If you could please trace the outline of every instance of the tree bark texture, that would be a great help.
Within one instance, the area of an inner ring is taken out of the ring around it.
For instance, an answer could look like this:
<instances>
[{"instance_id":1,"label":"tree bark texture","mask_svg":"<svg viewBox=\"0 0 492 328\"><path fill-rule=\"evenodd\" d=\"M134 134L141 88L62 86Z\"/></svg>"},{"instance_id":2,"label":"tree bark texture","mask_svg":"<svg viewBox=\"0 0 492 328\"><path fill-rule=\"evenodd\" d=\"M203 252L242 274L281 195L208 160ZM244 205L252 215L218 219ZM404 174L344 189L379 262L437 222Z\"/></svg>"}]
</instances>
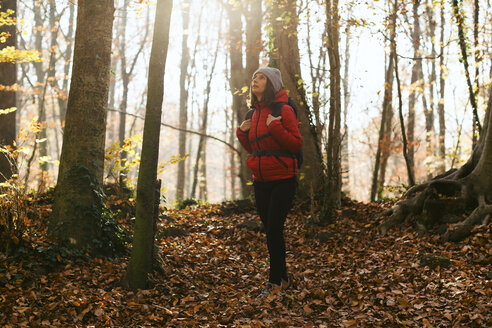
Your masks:
<instances>
[{"instance_id":1,"label":"tree bark texture","mask_svg":"<svg viewBox=\"0 0 492 328\"><path fill-rule=\"evenodd\" d=\"M270 22L272 26L272 43L273 47L270 54L270 66L276 67L281 71L284 84L290 96L298 106L298 119L301 123L300 130L303 140L304 164L300 171L301 177L299 183L298 196L302 199L310 199L311 195L318 196L324 183L324 166L319 145L320 136L314 125L312 118L312 114L307 104L306 95L301 76L299 48L297 33L298 19L296 1L292 0L271 0L271 12Z\"/></svg>"},{"instance_id":2,"label":"tree bark texture","mask_svg":"<svg viewBox=\"0 0 492 328\"><path fill-rule=\"evenodd\" d=\"M77 23L73 64L73 72L71 81L63 143L52 217L49 226L50 233L58 237L60 241L68 241L76 248L94 244L100 233L100 222L103 204L102 199L102 190L106 120L107 112L114 4L114 0L85 0L78 3Z\"/></svg>"},{"instance_id":3,"label":"tree bark texture","mask_svg":"<svg viewBox=\"0 0 492 328\"><path fill-rule=\"evenodd\" d=\"M16 112L14 111L7 114L0 114L0 146L8 146L13 147L13 143L16 138ZM0 63L0 85L9 86L14 86L17 81L17 64L13 63ZM4 153L0 151L0 182L10 179L16 170L10 158ZM15 107L17 99L15 90L0 90L0 110ZM17 25L4 25L0 27L0 32L5 32L11 35L4 43L0 43L0 50L10 46L16 46L17 42ZM4 0L1 2L2 6L0 10L5 11L10 8L15 13L10 17L16 17L17 11L17 0Z\"/></svg>"},{"instance_id":4,"label":"tree bark texture","mask_svg":"<svg viewBox=\"0 0 492 328\"><path fill-rule=\"evenodd\" d=\"M180 72L180 96L179 127L182 129L186 129L188 116L188 87L185 85L188 78L189 54L188 43L189 25L190 15L189 1L184 1L182 5L183 34L182 39ZM185 176L185 161L179 161L178 165L176 199L178 202L184 200ZM187 134L183 131L179 131L179 152L180 156L185 156L186 152L186 144Z\"/></svg>"},{"instance_id":5,"label":"tree bark texture","mask_svg":"<svg viewBox=\"0 0 492 328\"><path fill-rule=\"evenodd\" d=\"M172 8L172 0L158 0L154 26L154 33L150 58L148 82L148 91L141 159L139 170L137 187L136 216L131 257L125 279L130 289L147 288L147 276L152 270L152 252L154 240L153 227L153 222L155 203L155 185L157 178L157 171L159 151L160 128L164 88L164 77L169 39L169 33Z\"/></svg>"}]
</instances>

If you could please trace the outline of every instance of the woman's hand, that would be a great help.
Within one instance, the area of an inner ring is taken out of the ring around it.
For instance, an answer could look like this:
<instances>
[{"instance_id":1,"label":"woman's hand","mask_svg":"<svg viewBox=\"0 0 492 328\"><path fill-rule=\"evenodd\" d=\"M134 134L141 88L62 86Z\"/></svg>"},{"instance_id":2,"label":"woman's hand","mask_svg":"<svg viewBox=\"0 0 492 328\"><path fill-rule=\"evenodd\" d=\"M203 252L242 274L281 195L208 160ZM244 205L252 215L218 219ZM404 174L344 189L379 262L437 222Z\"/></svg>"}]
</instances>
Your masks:
<instances>
[{"instance_id":1,"label":"woman's hand","mask_svg":"<svg viewBox=\"0 0 492 328\"><path fill-rule=\"evenodd\" d=\"M266 123L268 127L272 121L277 120L281 120L282 118L282 116L274 117L270 114L269 114L267 118L267 119Z\"/></svg>"},{"instance_id":2,"label":"woman's hand","mask_svg":"<svg viewBox=\"0 0 492 328\"><path fill-rule=\"evenodd\" d=\"M243 121L240 127L239 127L242 132L246 132L250 129L251 125L251 119L249 119L244 121Z\"/></svg>"}]
</instances>

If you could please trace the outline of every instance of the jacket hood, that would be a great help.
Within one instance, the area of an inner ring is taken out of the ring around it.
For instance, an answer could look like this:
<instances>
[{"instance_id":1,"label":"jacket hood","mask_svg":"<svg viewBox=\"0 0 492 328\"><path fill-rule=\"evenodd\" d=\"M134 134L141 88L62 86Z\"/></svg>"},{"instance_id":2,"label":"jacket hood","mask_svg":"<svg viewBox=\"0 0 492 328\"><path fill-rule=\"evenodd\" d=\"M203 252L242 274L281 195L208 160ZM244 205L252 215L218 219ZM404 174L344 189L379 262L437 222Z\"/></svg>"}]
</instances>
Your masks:
<instances>
[{"instance_id":1,"label":"jacket hood","mask_svg":"<svg viewBox=\"0 0 492 328\"><path fill-rule=\"evenodd\" d=\"M280 90L276 95L276 102L279 102L288 103L288 95L286 90L284 89L282 90Z\"/></svg>"}]
</instances>

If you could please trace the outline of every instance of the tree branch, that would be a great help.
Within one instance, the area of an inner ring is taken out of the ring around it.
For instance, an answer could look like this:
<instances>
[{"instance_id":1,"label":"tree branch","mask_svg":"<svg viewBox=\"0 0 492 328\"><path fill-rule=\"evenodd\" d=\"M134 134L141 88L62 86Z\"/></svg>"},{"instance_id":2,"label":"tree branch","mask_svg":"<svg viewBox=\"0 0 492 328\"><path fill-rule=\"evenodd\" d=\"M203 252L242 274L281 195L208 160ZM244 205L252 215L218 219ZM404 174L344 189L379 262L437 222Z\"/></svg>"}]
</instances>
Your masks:
<instances>
[{"instance_id":1,"label":"tree branch","mask_svg":"<svg viewBox=\"0 0 492 328\"><path fill-rule=\"evenodd\" d=\"M161 125L172 129L185 132L194 134L212 139L222 143L229 147L232 150L238 154L239 154L239 150L235 147L229 143L223 140L213 136L195 131L191 130L183 129L164 123L161 122ZM145 119L144 117L139 115L133 114L127 112L123 112L119 110L112 108L108 108L109 112L110 111L121 113L132 116L133 117L141 119Z\"/></svg>"}]
</instances>

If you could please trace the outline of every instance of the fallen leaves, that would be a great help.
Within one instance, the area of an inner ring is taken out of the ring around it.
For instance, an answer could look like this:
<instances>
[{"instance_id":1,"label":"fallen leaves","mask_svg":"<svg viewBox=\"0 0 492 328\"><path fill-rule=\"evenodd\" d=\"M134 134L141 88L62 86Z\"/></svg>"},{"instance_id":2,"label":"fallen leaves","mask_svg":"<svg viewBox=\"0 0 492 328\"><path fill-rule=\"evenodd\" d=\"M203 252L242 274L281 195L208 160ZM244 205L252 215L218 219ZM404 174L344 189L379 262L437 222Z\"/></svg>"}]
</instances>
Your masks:
<instances>
[{"instance_id":1,"label":"fallen leaves","mask_svg":"<svg viewBox=\"0 0 492 328\"><path fill-rule=\"evenodd\" d=\"M46 238L42 230L38 230L38 239L31 239L34 255L42 253L44 257L26 256L20 261L2 259L0 263L0 326L148 326L183 327L211 326L246 327L387 327L400 326L445 327L452 326L483 327L491 324L490 298L492 294L492 282L487 277L490 273L490 224L480 228L479 234L460 244L439 244L432 236L420 238L412 231L395 231L383 237L376 230L377 222L372 221L373 213L381 208L373 204L351 203L336 223L322 228L311 225L303 213L292 213L286 223L287 257L288 268L295 286L286 292L271 297L259 304L255 297L261 292L268 275L268 255L264 236L258 227L259 219L254 211L234 213L229 205L226 217L218 205L195 206L180 210L165 210L160 222L156 245L161 269L151 276L152 289L134 292L126 291L120 285L129 258L104 259L86 258L74 260L59 251L49 253ZM450 259L449 267L419 265L419 253ZM114 198L108 204L131 210L132 203ZM130 226L130 216L122 215L117 222ZM49 256L53 258L48 264L39 261ZM44 205L43 213L50 214L49 205Z\"/></svg>"}]
</instances>

